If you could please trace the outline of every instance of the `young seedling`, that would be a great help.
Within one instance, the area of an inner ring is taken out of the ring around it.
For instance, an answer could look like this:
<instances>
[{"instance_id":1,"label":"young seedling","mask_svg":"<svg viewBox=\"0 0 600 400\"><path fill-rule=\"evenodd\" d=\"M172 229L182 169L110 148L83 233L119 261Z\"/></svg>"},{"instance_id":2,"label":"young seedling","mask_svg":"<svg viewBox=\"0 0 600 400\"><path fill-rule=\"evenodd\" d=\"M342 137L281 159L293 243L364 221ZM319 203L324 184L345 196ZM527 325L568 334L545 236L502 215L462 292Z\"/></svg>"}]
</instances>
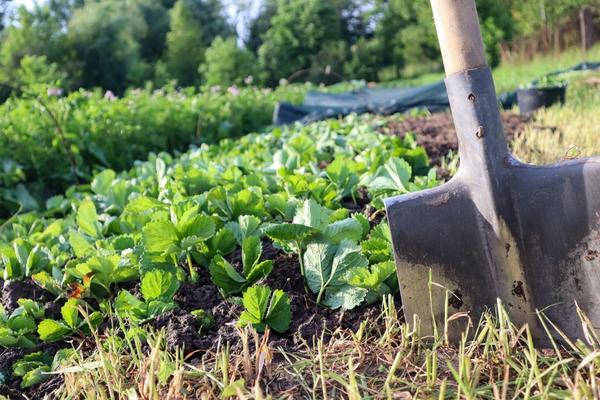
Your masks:
<instances>
[{"instance_id":1,"label":"young seedling","mask_svg":"<svg viewBox=\"0 0 600 400\"><path fill-rule=\"evenodd\" d=\"M249 288L244 292L243 299L244 310L240 316L238 325L242 327L247 325L251 325L259 332L263 332L267 326L276 331L282 333L288 329L291 322L291 309L289 299L286 293L281 290L276 290L272 293L271 289L267 286L260 285L256 285Z\"/></svg>"},{"instance_id":2,"label":"young seedling","mask_svg":"<svg viewBox=\"0 0 600 400\"><path fill-rule=\"evenodd\" d=\"M272 260L259 261L262 253L262 245L260 239L256 236L248 236L244 241L242 245L242 255L243 275L238 272L227 260L220 256L215 257L209 268L212 281L228 296L242 292L245 288L264 278L270 274L272 270Z\"/></svg>"}]
</instances>

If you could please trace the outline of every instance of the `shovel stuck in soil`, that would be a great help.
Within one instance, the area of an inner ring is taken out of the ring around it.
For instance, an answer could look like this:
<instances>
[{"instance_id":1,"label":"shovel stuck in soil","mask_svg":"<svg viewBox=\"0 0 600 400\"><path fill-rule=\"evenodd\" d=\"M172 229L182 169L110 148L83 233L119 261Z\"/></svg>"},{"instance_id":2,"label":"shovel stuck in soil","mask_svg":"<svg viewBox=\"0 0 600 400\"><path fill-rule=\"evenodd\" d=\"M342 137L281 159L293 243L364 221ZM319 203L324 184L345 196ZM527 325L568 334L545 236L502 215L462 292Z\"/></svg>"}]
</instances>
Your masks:
<instances>
[{"instance_id":1,"label":"shovel stuck in soil","mask_svg":"<svg viewBox=\"0 0 600 400\"><path fill-rule=\"evenodd\" d=\"M546 166L535 166L521 163L510 155L502 125L491 72L486 62L474 0L431 0L446 73L446 83L459 142L460 168L455 177L441 187L386 199L386 207L390 225L405 317L411 321L414 314L420 315L422 331L431 334L433 330L432 312L436 323L443 323L445 312L467 311L475 323L485 309L493 309L499 297L508 309L513 322L518 325L528 324L536 341L546 341L548 336L535 312L539 310L570 338L584 338L585 334L577 312L577 305L587 314L596 332L600 334L600 158L579 159ZM458 338L464 323L452 322L450 336ZM447 305L445 296L437 290L441 286L452 292Z\"/></svg>"}]
</instances>

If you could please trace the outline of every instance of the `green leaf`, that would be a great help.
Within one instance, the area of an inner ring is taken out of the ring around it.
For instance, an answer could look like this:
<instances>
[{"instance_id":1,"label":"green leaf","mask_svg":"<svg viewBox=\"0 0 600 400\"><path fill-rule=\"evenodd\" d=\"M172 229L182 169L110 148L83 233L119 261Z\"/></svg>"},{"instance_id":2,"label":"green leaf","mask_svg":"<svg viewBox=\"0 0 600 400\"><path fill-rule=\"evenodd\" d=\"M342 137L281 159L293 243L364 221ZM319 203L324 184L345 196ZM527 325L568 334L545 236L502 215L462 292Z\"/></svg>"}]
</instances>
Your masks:
<instances>
[{"instance_id":1,"label":"green leaf","mask_svg":"<svg viewBox=\"0 0 600 400\"><path fill-rule=\"evenodd\" d=\"M126 290L121 290L117 296L114 301L114 306L115 310L119 313L126 313L132 310L132 309L140 307L143 303L143 301L139 299Z\"/></svg>"},{"instance_id":2,"label":"green leaf","mask_svg":"<svg viewBox=\"0 0 600 400\"><path fill-rule=\"evenodd\" d=\"M244 277L240 275L230 263L220 256L216 256L211 263L209 267L209 272L213 283L223 290L227 295L238 293L242 290L247 281Z\"/></svg>"},{"instance_id":3,"label":"green leaf","mask_svg":"<svg viewBox=\"0 0 600 400\"><path fill-rule=\"evenodd\" d=\"M77 258L81 258L87 255L88 251L93 248L92 246L84 236L78 232L73 229L69 234L69 243L74 252Z\"/></svg>"},{"instance_id":4,"label":"green leaf","mask_svg":"<svg viewBox=\"0 0 600 400\"><path fill-rule=\"evenodd\" d=\"M162 254L168 250L174 245L177 244L179 239L177 231L174 225L169 221L154 221L146 224L142 231L143 242L148 252L156 254Z\"/></svg>"},{"instance_id":5,"label":"green leaf","mask_svg":"<svg viewBox=\"0 0 600 400\"><path fill-rule=\"evenodd\" d=\"M246 276L246 286L250 285L261 279L266 278L272 271L273 267L272 260L266 260L254 265L251 270L249 270Z\"/></svg>"},{"instance_id":6,"label":"green leaf","mask_svg":"<svg viewBox=\"0 0 600 400\"><path fill-rule=\"evenodd\" d=\"M266 317L266 313L269 302L269 297L271 293L271 289L269 287L261 285L256 285L249 288L244 292L242 301L245 309L240 316L239 323L243 326L251 324L258 330L260 331L264 330L264 321Z\"/></svg>"},{"instance_id":7,"label":"green leaf","mask_svg":"<svg viewBox=\"0 0 600 400\"><path fill-rule=\"evenodd\" d=\"M285 242L297 241L300 242L304 241L320 232L317 229L304 225L285 223L286 224L269 225L265 227L264 232L267 236L274 240Z\"/></svg>"},{"instance_id":8,"label":"green leaf","mask_svg":"<svg viewBox=\"0 0 600 400\"><path fill-rule=\"evenodd\" d=\"M395 157L389 159L376 173L374 179L370 180L367 185L368 189L374 191L389 191L401 193L408 192L409 183L412 173L412 167L403 159Z\"/></svg>"},{"instance_id":9,"label":"green leaf","mask_svg":"<svg viewBox=\"0 0 600 400\"><path fill-rule=\"evenodd\" d=\"M51 319L44 319L38 326L38 333L42 341L50 342L60 340L68 335L73 331L69 327L61 322L56 321Z\"/></svg>"},{"instance_id":10,"label":"green leaf","mask_svg":"<svg viewBox=\"0 0 600 400\"><path fill-rule=\"evenodd\" d=\"M236 240L234 235L232 231L227 227L223 227L211 238L210 245L211 249L214 254L228 254L235 250L236 244Z\"/></svg>"},{"instance_id":11,"label":"green leaf","mask_svg":"<svg viewBox=\"0 0 600 400\"><path fill-rule=\"evenodd\" d=\"M304 202L297 210L294 218L293 223L312 227L321 230L327 225L330 212L327 208L323 207L310 198Z\"/></svg>"},{"instance_id":12,"label":"green leaf","mask_svg":"<svg viewBox=\"0 0 600 400\"><path fill-rule=\"evenodd\" d=\"M288 296L284 291L278 289L274 292L269 305L265 322L272 329L283 334L289 328L291 321L291 308Z\"/></svg>"},{"instance_id":13,"label":"green leaf","mask_svg":"<svg viewBox=\"0 0 600 400\"><path fill-rule=\"evenodd\" d=\"M18 335L21 335L35 331L36 326L35 322L33 318L25 315L16 315L9 318L7 323L7 327Z\"/></svg>"},{"instance_id":14,"label":"green leaf","mask_svg":"<svg viewBox=\"0 0 600 400\"><path fill-rule=\"evenodd\" d=\"M238 222L230 222L225 226L232 231L235 236L236 241L241 245L243 243L244 239L252 235L260 236L261 232L260 233L259 227L261 223L260 219L254 216L248 215L243 215L238 218Z\"/></svg>"},{"instance_id":15,"label":"green leaf","mask_svg":"<svg viewBox=\"0 0 600 400\"><path fill-rule=\"evenodd\" d=\"M179 282L173 274L164 270L156 269L146 273L142 278L140 290L145 300L164 299L172 299L172 297L179 288Z\"/></svg>"},{"instance_id":16,"label":"green leaf","mask_svg":"<svg viewBox=\"0 0 600 400\"><path fill-rule=\"evenodd\" d=\"M149 197L145 196L138 196L128 202L125 208L125 212L136 213L141 213L157 208L166 208L166 204L154 198Z\"/></svg>"},{"instance_id":17,"label":"green leaf","mask_svg":"<svg viewBox=\"0 0 600 400\"><path fill-rule=\"evenodd\" d=\"M79 302L75 299L69 299L61 308L61 314L63 319L66 323L71 329L76 329L80 323L80 320L78 306Z\"/></svg>"},{"instance_id":18,"label":"green leaf","mask_svg":"<svg viewBox=\"0 0 600 400\"><path fill-rule=\"evenodd\" d=\"M327 295L323 301L323 305L333 309L341 308L345 310L350 310L362 304L365 299L368 292L367 289L349 286L344 286L334 291L329 291Z\"/></svg>"},{"instance_id":19,"label":"green leaf","mask_svg":"<svg viewBox=\"0 0 600 400\"><path fill-rule=\"evenodd\" d=\"M231 383L224 387L220 398L239 397L244 397L242 395L248 391L244 389L246 385L244 378L235 381Z\"/></svg>"},{"instance_id":20,"label":"green leaf","mask_svg":"<svg viewBox=\"0 0 600 400\"><path fill-rule=\"evenodd\" d=\"M242 248L242 257L243 271L245 276L248 276L253 267L259 260L262 253L262 245L260 239L256 236L249 236L243 241Z\"/></svg>"},{"instance_id":21,"label":"green leaf","mask_svg":"<svg viewBox=\"0 0 600 400\"><path fill-rule=\"evenodd\" d=\"M41 287L56 296L60 295L62 291L61 286L60 288L60 283L53 279L51 275L45 271L43 271L36 274L32 275L32 280Z\"/></svg>"},{"instance_id":22,"label":"green leaf","mask_svg":"<svg viewBox=\"0 0 600 400\"><path fill-rule=\"evenodd\" d=\"M79 227L81 231L94 238L100 238L102 235L100 224L98 223L98 219L95 205L91 199L87 198L82 201L77 212L76 220Z\"/></svg>"},{"instance_id":23,"label":"green leaf","mask_svg":"<svg viewBox=\"0 0 600 400\"><path fill-rule=\"evenodd\" d=\"M304 255L305 275L305 279L310 290L314 293L318 293L327 283L331 275L331 267L333 258L335 254L336 246L324 243L309 243Z\"/></svg>"},{"instance_id":24,"label":"green leaf","mask_svg":"<svg viewBox=\"0 0 600 400\"><path fill-rule=\"evenodd\" d=\"M183 223L179 227L180 237L185 237L194 236L200 240L205 241L212 237L215 233L215 224L212 218L208 216L202 215L197 215L192 219Z\"/></svg>"},{"instance_id":25,"label":"green leaf","mask_svg":"<svg viewBox=\"0 0 600 400\"><path fill-rule=\"evenodd\" d=\"M351 218L346 218L348 219L340 220L328 225L323 231L323 235L329 240L335 244L337 244L344 240L357 241L362 238L363 228L361 224L355 219Z\"/></svg>"},{"instance_id":26,"label":"green leaf","mask_svg":"<svg viewBox=\"0 0 600 400\"><path fill-rule=\"evenodd\" d=\"M42 382L50 378L50 374L45 374L51 371L49 366L41 366L37 368L30 371L25 374L22 379L21 388L27 388L33 386Z\"/></svg>"},{"instance_id":27,"label":"green leaf","mask_svg":"<svg viewBox=\"0 0 600 400\"><path fill-rule=\"evenodd\" d=\"M91 189L94 193L99 194L104 196L108 196L111 186L116 177L116 173L110 169L106 169L95 176L91 183Z\"/></svg>"}]
</instances>

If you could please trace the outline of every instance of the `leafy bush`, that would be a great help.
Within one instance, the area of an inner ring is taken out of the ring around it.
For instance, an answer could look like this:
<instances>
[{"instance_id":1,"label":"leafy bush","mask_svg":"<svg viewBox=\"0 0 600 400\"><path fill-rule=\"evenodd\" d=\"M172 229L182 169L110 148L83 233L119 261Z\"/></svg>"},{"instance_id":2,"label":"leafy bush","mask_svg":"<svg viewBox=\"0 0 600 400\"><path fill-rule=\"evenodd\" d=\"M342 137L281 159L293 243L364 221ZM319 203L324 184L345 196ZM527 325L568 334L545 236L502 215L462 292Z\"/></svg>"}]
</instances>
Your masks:
<instances>
[{"instance_id":1,"label":"leafy bush","mask_svg":"<svg viewBox=\"0 0 600 400\"><path fill-rule=\"evenodd\" d=\"M192 89L178 90L169 86L158 90L130 90L120 99L108 92L79 90L64 97L56 96L51 87L47 92L23 98L12 98L0 107L0 161L4 167L0 188L0 210L4 215L16 211L19 202L25 211L38 208L42 199L61 192L72 184L90 179L94 171L105 168L123 170L131 167L135 161L147 159L148 152L185 150L192 144L215 143L222 139L238 137L253 131L259 131L271 123L274 106L277 101L301 102L306 89L302 86L289 86L273 91L269 89L244 88L227 90L216 87L197 92Z\"/></svg>"}]
</instances>

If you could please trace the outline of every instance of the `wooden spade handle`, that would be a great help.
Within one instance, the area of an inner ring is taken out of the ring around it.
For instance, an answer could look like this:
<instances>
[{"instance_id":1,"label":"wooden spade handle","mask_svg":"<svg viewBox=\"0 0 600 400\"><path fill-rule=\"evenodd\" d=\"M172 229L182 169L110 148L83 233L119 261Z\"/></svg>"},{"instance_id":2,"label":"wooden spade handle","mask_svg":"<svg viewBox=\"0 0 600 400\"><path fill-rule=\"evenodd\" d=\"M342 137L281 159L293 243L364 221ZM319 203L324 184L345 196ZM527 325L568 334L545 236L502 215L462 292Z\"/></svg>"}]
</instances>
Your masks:
<instances>
[{"instance_id":1,"label":"wooden spade handle","mask_svg":"<svg viewBox=\"0 0 600 400\"><path fill-rule=\"evenodd\" d=\"M455 73L487 65L477 12L474 0L431 0L431 4L436 28L446 74L448 76Z\"/></svg>"}]
</instances>

